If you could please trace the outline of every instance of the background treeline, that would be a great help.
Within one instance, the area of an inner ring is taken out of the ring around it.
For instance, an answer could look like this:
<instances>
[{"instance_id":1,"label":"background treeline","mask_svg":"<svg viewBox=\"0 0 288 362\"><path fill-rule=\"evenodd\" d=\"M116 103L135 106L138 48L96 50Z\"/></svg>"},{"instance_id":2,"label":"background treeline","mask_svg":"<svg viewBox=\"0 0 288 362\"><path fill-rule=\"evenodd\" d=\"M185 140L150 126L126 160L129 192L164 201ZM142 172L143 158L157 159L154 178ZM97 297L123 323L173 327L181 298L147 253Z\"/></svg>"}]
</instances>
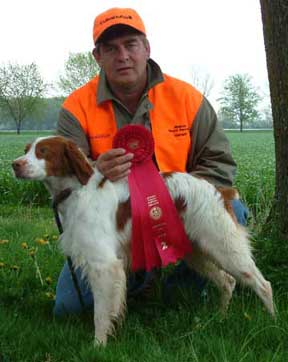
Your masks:
<instances>
[{"instance_id":1,"label":"background treeline","mask_svg":"<svg viewBox=\"0 0 288 362\"><path fill-rule=\"evenodd\" d=\"M64 97L54 97L50 98L44 98L42 104L41 111L38 110L36 111L28 117L24 119L21 129L24 130L54 130L56 127L59 111L62 104L64 100ZM11 116L7 115L5 117L1 116L0 130L15 130L15 124Z\"/></svg>"},{"instance_id":2,"label":"background treeline","mask_svg":"<svg viewBox=\"0 0 288 362\"><path fill-rule=\"evenodd\" d=\"M54 130L57 122L60 107L66 96L93 78L100 70L91 53L71 53L65 63L63 72L53 84L46 83L40 73L38 67L35 63L23 65L9 63L0 67L0 130L16 130L18 134L23 130ZM269 91L258 89L254 84L253 78L248 74L232 74L225 79L219 92L220 96L215 102L214 107L217 111L219 121L225 129L268 129L272 129L272 116ZM211 75L200 70L192 67L191 82L209 101L212 97L214 92L214 81Z\"/></svg>"}]
</instances>

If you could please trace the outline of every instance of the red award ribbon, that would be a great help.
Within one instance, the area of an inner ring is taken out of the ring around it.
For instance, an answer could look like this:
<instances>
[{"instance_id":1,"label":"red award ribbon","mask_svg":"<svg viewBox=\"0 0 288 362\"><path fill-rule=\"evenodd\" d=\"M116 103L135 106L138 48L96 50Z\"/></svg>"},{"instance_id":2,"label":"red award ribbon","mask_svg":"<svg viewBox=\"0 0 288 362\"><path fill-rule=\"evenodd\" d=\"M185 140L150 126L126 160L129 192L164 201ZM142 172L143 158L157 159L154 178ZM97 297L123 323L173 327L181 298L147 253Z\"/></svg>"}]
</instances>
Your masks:
<instances>
[{"instance_id":1,"label":"red award ribbon","mask_svg":"<svg viewBox=\"0 0 288 362\"><path fill-rule=\"evenodd\" d=\"M185 254L192 252L191 243L186 235L183 224L178 214L172 199L162 178L152 160L152 156L154 152L154 142L151 132L141 125L128 125L120 129L115 136L113 143L113 148L123 148L129 153L135 154L132 163L131 172L128 177L131 201L132 215L132 270L150 270L156 267L166 266L170 263L174 263L178 260L183 258Z\"/></svg>"}]
</instances>

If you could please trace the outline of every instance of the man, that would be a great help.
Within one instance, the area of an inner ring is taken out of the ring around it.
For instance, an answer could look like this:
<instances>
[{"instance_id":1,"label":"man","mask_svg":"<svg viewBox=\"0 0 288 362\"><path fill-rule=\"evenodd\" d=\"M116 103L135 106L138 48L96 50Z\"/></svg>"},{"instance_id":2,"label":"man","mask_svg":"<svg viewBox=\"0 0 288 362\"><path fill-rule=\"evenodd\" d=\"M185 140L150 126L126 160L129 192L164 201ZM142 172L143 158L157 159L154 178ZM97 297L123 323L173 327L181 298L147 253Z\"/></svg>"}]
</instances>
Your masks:
<instances>
[{"instance_id":1,"label":"man","mask_svg":"<svg viewBox=\"0 0 288 362\"><path fill-rule=\"evenodd\" d=\"M126 154L122 148L112 149L112 141L117 129L127 124L141 124L151 130L155 141L155 163L161 171L180 171L203 177L217 186L231 186L236 168L226 136L217 122L216 114L205 97L193 87L186 83L162 73L161 69L150 57L150 47L143 22L137 12L131 9L112 8L96 17L93 29L93 39L95 46L93 54L101 69L101 73L85 85L71 94L64 102L59 118L58 133L75 141L88 157L95 161L97 167L109 180L115 181L127 176L130 171L133 154ZM56 294L55 314L78 312L81 308L68 268L65 264L58 282ZM92 296L84 281L79 278L80 287L86 306L93 305ZM136 281L139 275L132 275L128 288L128 295L143 289L143 283ZM237 200L233 200L233 206L239 222L245 222L245 207ZM181 264L176 273L176 279L187 272L186 266ZM144 286L148 285L153 273L144 274ZM77 270L78 277L82 272Z\"/></svg>"}]
</instances>

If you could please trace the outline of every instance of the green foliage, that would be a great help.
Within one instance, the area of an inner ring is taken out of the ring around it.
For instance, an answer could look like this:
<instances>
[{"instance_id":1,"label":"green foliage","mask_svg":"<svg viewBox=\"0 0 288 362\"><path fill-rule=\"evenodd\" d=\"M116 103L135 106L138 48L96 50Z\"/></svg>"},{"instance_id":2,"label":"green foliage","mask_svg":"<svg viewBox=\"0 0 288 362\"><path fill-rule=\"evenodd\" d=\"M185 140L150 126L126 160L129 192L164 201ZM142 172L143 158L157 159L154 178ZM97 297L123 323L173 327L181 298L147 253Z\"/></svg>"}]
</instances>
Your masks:
<instances>
[{"instance_id":1,"label":"green foliage","mask_svg":"<svg viewBox=\"0 0 288 362\"><path fill-rule=\"evenodd\" d=\"M249 218L249 228L254 240L254 252L258 264L272 282L274 286L280 289L284 287L283 281L288 279L288 268L287 264L288 246L287 241L280 235L276 225L271 227L266 224L273 204L275 187L275 164L274 141L272 132L248 131L250 132L243 132L240 136L239 132L229 132L228 136L230 140L234 157L237 163L238 169L235 182L237 187L244 202L248 205L250 217Z\"/></svg>"},{"instance_id":2,"label":"green foliage","mask_svg":"<svg viewBox=\"0 0 288 362\"><path fill-rule=\"evenodd\" d=\"M237 163L238 167L236 178L236 185L247 204L255 216L257 223L262 223L264 219L259 215L269 213L269 207L272 201L274 190L275 157L274 154L274 141L272 132L267 132L251 131L240 134L237 132L228 132L227 134L231 144L233 155ZM22 202L42 205L47 203L48 198L47 193L40 183L27 182L16 180L13 176L11 168L11 163L13 159L23 154L24 146L40 135L46 135L48 133L26 132L16 137L12 133L0 133L0 190L1 196L0 203L5 204L22 203Z\"/></svg>"},{"instance_id":3,"label":"green foliage","mask_svg":"<svg viewBox=\"0 0 288 362\"><path fill-rule=\"evenodd\" d=\"M241 134L238 132L228 132L227 134L231 144L233 156L237 164L237 172L235 180L235 185L239 191L242 198L249 208L251 219L250 221L253 225L259 231L269 214L271 205L273 201L275 184L275 163L274 140L272 131L248 131Z\"/></svg>"},{"instance_id":4,"label":"green foliage","mask_svg":"<svg viewBox=\"0 0 288 362\"><path fill-rule=\"evenodd\" d=\"M0 216L0 288L1 292L0 305L0 357L5 361L18 362L109 361L169 362L180 361L210 362L215 361L243 361L247 362L270 361L286 362L288 321L286 302L288 295L284 287L285 280L282 279L282 286L274 289L279 318L274 322L263 309L258 299L248 291L239 288L235 293L228 315L224 320L218 313L218 296L212 287L208 285L208 299L201 300L188 290L181 290L173 304L166 304L160 293L148 300L129 300L128 311L123 327L117 329L115 338L110 338L106 349L93 347L93 312L61 319L53 318L52 313L56 283L64 261L63 257L58 250L57 233L50 208L26 207L14 207L7 205ZM42 286L35 264L36 259L43 282ZM36 258L29 254L37 249ZM281 280L280 272L278 268L278 280Z\"/></svg>"},{"instance_id":5,"label":"green foliage","mask_svg":"<svg viewBox=\"0 0 288 362\"><path fill-rule=\"evenodd\" d=\"M55 130L57 126L57 122L59 117L59 112L61 107L64 100L62 97L53 97L49 98L43 98L42 101L43 107L37 107L36 111L31 115L25 119L25 121L22 125L22 130L29 130L29 131L33 130L37 131L48 130ZM14 129L12 121L9 117L1 118L0 130L12 130Z\"/></svg>"},{"instance_id":6,"label":"green foliage","mask_svg":"<svg viewBox=\"0 0 288 362\"><path fill-rule=\"evenodd\" d=\"M174 309L168 309L162 301L155 300L148 302L138 302L137 308L128 305L129 310L123 327L117 330L115 338L110 338L106 348L93 348L93 317L91 313L81 317L72 317L61 320L54 319L48 314L52 303L39 303L38 297L32 304L34 311L28 305L24 305L26 298L22 300L21 306L15 304L20 301L16 297L12 306L2 305L6 309L0 311L0 331L1 335L0 350L8 361L19 362L69 362L122 362L157 362L161 361L170 362L200 362L239 361L252 362L267 361L282 362L287 360L287 319L284 302L279 303L279 318L275 323L258 307L254 298L245 296L245 293L239 293L234 299L232 306L226 319L221 319L216 310L217 299L205 304L193 306L193 299L187 304ZM281 298L276 294L276 301ZM284 300L287 294L280 297Z\"/></svg>"},{"instance_id":7,"label":"green foliage","mask_svg":"<svg viewBox=\"0 0 288 362\"><path fill-rule=\"evenodd\" d=\"M91 52L87 52L85 53L70 53L68 59L65 64L65 70L64 75L61 75L59 79L58 85L62 92L64 92L64 96L69 94L86 83L98 74L100 69L95 60Z\"/></svg>"},{"instance_id":8,"label":"green foliage","mask_svg":"<svg viewBox=\"0 0 288 362\"><path fill-rule=\"evenodd\" d=\"M224 83L224 87L222 92L222 96L219 100L221 105L219 112L220 118L230 121L232 125L237 124L240 128L241 132L244 127L246 127L251 123L256 120L259 116L257 109L258 104L260 100L260 97L252 84L251 77L246 74L235 74L226 79Z\"/></svg>"},{"instance_id":9,"label":"green foliage","mask_svg":"<svg viewBox=\"0 0 288 362\"><path fill-rule=\"evenodd\" d=\"M227 134L231 144L232 152L238 167L235 181L235 185L239 190L242 198L250 209L250 221L256 228L258 233L269 214L270 208L272 204L274 194L275 176L274 140L272 132L257 132L251 131L240 134L237 132L228 132ZM10 133L0 133L0 184L1 204L49 205L49 199L48 193L42 184L38 182L19 181L14 178L11 167L12 160L23 154L25 145L35 139L39 134L31 132L25 134L16 137Z\"/></svg>"},{"instance_id":10,"label":"green foliage","mask_svg":"<svg viewBox=\"0 0 288 362\"><path fill-rule=\"evenodd\" d=\"M92 312L78 316L60 319L53 317L52 312L57 279L65 260L58 250L57 231L50 206L34 195L39 191L29 182L17 181L12 177L10 164L13 159L22 154L24 145L36 137L36 133L24 133L19 136L0 133L0 183L9 173L9 180L1 191L0 237L0 360L12 362L61 362L65 361L78 362L104 362L125 361L154 362L159 361L172 362L176 361L187 362L235 361L250 362L267 361L282 362L287 360L288 353L287 340L288 335L287 294L286 282L288 277L287 262L287 244L269 235L254 238L257 260L268 279L272 280L278 313L276 322L269 317L254 294L239 287L235 292L231 307L226 318L222 319L217 311L218 303L218 296L212 286L208 284L208 297L204 300L195 295L192 290L179 290L172 304L167 304L160 292L148 300L130 300L125 322L122 327L117 329L115 338L110 338L107 348L93 348L93 317ZM272 132L232 132L227 134L231 142L234 156L239 166L236 183L253 214L252 225L264 220L259 216L269 207L274 189L274 149ZM23 204L19 197L24 192L30 200L30 205ZM38 204L47 205L40 208Z\"/></svg>"},{"instance_id":11,"label":"green foliage","mask_svg":"<svg viewBox=\"0 0 288 362\"><path fill-rule=\"evenodd\" d=\"M48 87L44 82L35 63L24 65L13 64L9 63L0 67L0 107L2 115L7 116L13 120L16 127L17 133L20 133L23 121L34 112L39 106L43 106L42 100L41 98Z\"/></svg>"}]
</instances>

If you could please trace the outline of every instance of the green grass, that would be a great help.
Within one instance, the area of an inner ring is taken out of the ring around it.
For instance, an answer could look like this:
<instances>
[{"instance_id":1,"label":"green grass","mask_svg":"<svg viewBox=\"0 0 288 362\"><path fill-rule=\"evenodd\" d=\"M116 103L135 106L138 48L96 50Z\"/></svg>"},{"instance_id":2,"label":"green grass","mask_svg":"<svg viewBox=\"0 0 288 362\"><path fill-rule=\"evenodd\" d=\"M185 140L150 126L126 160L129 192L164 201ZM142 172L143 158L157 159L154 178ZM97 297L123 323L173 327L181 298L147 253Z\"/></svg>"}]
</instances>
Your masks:
<instances>
[{"instance_id":1,"label":"green grass","mask_svg":"<svg viewBox=\"0 0 288 362\"><path fill-rule=\"evenodd\" d=\"M25 144L34 138L36 134L26 133L20 136L0 133L0 189L2 198L0 202L1 211L0 218L0 267L0 362L62 362L166 361L193 361L282 362L288 360L288 344L287 282L288 272L286 264L288 249L283 242L268 235L253 234L257 260L267 278L273 283L278 313L277 321L273 321L263 309L260 301L249 290L238 288L233 299L227 318L222 319L217 312L218 295L212 286L208 286L208 299L202 299L191 291L177 291L172 303L168 304L161 298L160 287L155 296L147 301L137 300L129 301L126 321L116 334L116 338L110 338L107 348L93 348L93 317L91 313L62 319L53 318L52 313L56 282L64 260L57 247L57 231L46 190L36 183L20 182L13 178L10 168L11 161L22 153ZM251 227L260 226L269 210L274 188L274 152L272 132L249 132L242 134L232 132L227 135L231 141L233 154L238 164L236 184L252 212L250 220Z\"/></svg>"},{"instance_id":2,"label":"green grass","mask_svg":"<svg viewBox=\"0 0 288 362\"><path fill-rule=\"evenodd\" d=\"M275 162L274 141L272 132L268 131L263 132L251 131L241 134L238 132L229 132L228 137L230 140L233 154L238 166L235 182L236 187L238 188L242 197L249 207L254 224L259 225L264 223L269 212L274 193L275 179Z\"/></svg>"},{"instance_id":3,"label":"green grass","mask_svg":"<svg viewBox=\"0 0 288 362\"><path fill-rule=\"evenodd\" d=\"M239 303L233 303L228 318L223 321L216 313L212 313L213 306L210 304L205 307L200 307L196 314L188 305L177 309L167 309L160 305L141 304L141 310L130 310L124 326L118 331L117 338L110 340L106 349L99 348L93 349L92 342L93 327L91 322L92 316L76 317L60 321L50 318L47 314L41 313L30 315L24 312L18 314L10 312L6 313L5 318L6 323L1 329L2 337L7 338L6 347L2 348L2 353L6 360L26 362L37 361L73 361L77 362L96 361L144 361L150 362L163 361L167 362L182 361L199 361L203 362L220 361L275 361L282 362L287 360L287 322L272 322L257 309L253 302L246 299L243 303L248 304L247 310L253 312L251 319L243 318L243 306ZM21 335L15 336L15 323L22 326Z\"/></svg>"}]
</instances>

